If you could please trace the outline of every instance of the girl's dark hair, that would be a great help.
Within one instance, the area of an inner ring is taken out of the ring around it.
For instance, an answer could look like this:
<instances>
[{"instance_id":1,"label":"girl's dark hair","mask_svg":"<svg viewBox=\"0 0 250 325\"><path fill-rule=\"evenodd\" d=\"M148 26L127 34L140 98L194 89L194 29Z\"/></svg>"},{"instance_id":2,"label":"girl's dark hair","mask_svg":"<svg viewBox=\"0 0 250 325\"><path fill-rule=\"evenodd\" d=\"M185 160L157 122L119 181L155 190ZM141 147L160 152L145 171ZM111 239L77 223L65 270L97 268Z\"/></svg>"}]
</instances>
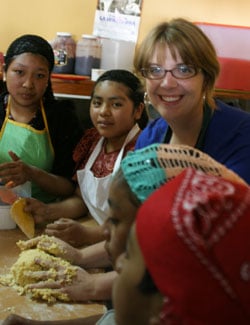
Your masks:
<instances>
[{"instance_id":1,"label":"girl's dark hair","mask_svg":"<svg viewBox=\"0 0 250 325\"><path fill-rule=\"evenodd\" d=\"M4 59L5 66L5 70L6 72L8 68L13 59L18 55L25 53L31 53L40 55L44 57L48 61L49 71L51 72L54 66L54 54L53 50L51 46L46 40L41 37L37 35L34 35L28 34L19 37L12 42L8 48Z\"/></svg>"},{"instance_id":2,"label":"girl's dark hair","mask_svg":"<svg viewBox=\"0 0 250 325\"><path fill-rule=\"evenodd\" d=\"M92 93L92 97L96 86L101 82L108 80L108 81L112 81L123 84L123 85L127 87L128 91L127 94L128 96L134 104L134 108L137 109L137 108L142 102L144 105L144 94L145 92L144 87L139 78L137 78L134 74L127 70L119 69L115 69L113 70L109 70L105 72L98 78L96 82ZM148 122L148 117L147 113L145 109L144 108L141 117L137 122L141 129L145 128Z\"/></svg>"},{"instance_id":3,"label":"girl's dark hair","mask_svg":"<svg viewBox=\"0 0 250 325\"><path fill-rule=\"evenodd\" d=\"M123 170L120 166L114 175L112 181L112 183L116 183L118 187L122 187L125 192L130 203L136 207L137 208L139 208L141 206L141 202L140 201L132 191L124 176Z\"/></svg>"},{"instance_id":4,"label":"girl's dark hair","mask_svg":"<svg viewBox=\"0 0 250 325\"><path fill-rule=\"evenodd\" d=\"M30 53L43 56L47 60L48 64L49 72L51 73L54 66L54 53L52 48L50 44L45 39L37 35L27 34L19 37L12 42L8 48L6 54L4 58L4 68L5 72L8 70L9 66L14 59L19 55L25 53ZM49 77L48 85L44 94L44 99L45 103L51 103L54 101L54 97L51 82ZM6 85L2 86L4 92L7 92Z\"/></svg>"},{"instance_id":5,"label":"girl's dark hair","mask_svg":"<svg viewBox=\"0 0 250 325\"><path fill-rule=\"evenodd\" d=\"M146 269L145 268L145 272L141 281L138 286L137 286L140 292L144 294L154 294L158 292L159 291L154 282L148 270Z\"/></svg>"}]
</instances>

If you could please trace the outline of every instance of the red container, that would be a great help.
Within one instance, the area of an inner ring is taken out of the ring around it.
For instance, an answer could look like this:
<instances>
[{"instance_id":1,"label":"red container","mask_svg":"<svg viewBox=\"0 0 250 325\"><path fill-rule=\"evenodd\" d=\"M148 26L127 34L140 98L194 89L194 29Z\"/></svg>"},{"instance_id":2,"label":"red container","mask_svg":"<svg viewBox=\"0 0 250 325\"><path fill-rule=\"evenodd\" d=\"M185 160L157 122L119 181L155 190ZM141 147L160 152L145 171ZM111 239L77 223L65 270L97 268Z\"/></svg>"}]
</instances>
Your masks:
<instances>
[{"instance_id":1,"label":"red container","mask_svg":"<svg viewBox=\"0 0 250 325\"><path fill-rule=\"evenodd\" d=\"M220 67L221 65L221 71L216 83L216 88L221 89L225 89L246 91L250 91L250 60L246 60L238 59L233 58L219 57Z\"/></svg>"}]
</instances>

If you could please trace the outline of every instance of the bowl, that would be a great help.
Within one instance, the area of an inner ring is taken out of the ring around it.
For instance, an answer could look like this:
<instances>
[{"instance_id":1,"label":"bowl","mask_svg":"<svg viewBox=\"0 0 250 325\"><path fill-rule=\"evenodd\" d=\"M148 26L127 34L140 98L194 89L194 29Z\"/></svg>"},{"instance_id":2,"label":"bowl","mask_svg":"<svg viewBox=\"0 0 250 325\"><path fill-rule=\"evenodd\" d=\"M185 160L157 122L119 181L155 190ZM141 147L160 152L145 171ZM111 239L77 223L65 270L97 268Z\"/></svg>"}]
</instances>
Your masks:
<instances>
[{"instance_id":1,"label":"bowl","mask_svg":"<svg viewBox=\"0 0 250 325\"><path fill-rule=\"evenodd\" d=\"M12 218L10 214L10 210L11 206L10 205L0 204L0 230L16 229L16 224Z\"/></svg>"}]
</instances>

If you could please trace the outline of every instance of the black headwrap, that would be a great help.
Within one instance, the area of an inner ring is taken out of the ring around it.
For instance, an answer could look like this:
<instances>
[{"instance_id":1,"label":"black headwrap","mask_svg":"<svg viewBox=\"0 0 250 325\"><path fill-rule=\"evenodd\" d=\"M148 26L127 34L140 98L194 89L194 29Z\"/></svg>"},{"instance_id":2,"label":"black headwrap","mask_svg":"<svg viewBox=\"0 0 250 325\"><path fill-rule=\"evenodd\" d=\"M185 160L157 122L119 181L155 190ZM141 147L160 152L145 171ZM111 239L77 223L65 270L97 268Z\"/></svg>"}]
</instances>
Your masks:
<instances>
[{"instance_id":1,"label":"black headwrap","mask_svg":"<svg viewBox=\"0 0 250 325\"><path fill-rule=\"evenodd\" d=\"M29 53L38 54L46 58L49 64L49 68L50 72L52 71L54 64L54 55L53 50L51 46L46 40L39 36L35 35L28 34L20 37L14 40L10 45L6 53L5 58L5 71L7 70L9 65L14 57L20 54L25 53Z\"/></svg>"}]
</instances>

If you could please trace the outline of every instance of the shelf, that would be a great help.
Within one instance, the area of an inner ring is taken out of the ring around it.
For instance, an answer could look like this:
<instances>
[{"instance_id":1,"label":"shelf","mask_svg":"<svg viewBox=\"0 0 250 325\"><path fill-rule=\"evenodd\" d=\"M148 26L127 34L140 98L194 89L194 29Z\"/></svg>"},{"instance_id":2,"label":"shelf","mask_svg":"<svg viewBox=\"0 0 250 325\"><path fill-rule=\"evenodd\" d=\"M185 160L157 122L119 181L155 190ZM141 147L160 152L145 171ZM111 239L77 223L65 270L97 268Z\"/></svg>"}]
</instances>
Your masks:
<instances>
[{"instance_id":1,"label":"shelf","mask_svg":"<svg viewBox=\"0 0 250 325\"><path fill-rule=\"evenodd\" d=\"M51 78L53 91L55 94L57 96L70 98L89 99L91 95L93 89L94 83L88 76L64 75L52 74ZM215 96L222 98L234 98L246 100L250 100L250 91L237 90L225 89L215 89ZM1 80L1 73L0 78Z\"/></svg>"},{"instance_id":2,"label":"shelf","mask_svg":"<svg viewBox=\"0 0 250 325\"><path fill-rule=\"evenodd\" d=\"M67 78L63 75L58 77L58 75L54 75L52 74L51 80L52 84L53 92L58 95L61 94L65 95L80 96L80 98L85 98L87 95L87 99L91 94L93 89L94 82L88 77L83 76L67 75L66 74Z\"/></svg>"},{"instance_id":3,"label":"shelf","mask_svg":"<svg viewBox=\"0 0 250 325\"><path fill-rule=\"evenodd\" d=\"M215 95L216 97L225 98L234 98L246 100L250 100L250 91L235 90L223 89L215 89Z\"/></svg>"},{"instance_id":4,"label":"shelf","mask_svg":"<svg viewBox=\"0 0 250 325\"><path fill-rule=\"evenodd\" d=\"M62 79L52 78L52 83L53 91L59 95L60 94L66 95L65 98L68 95L72 95L72 97L77 96L90 96L92 92L94 84L94 82L89 79L79 80L68 80ZM216 97L227 98L236 98L241 99L250 100L250 91L233 90L225 89L215 89L215 95Z\"/></svg>"}]
</instances>

